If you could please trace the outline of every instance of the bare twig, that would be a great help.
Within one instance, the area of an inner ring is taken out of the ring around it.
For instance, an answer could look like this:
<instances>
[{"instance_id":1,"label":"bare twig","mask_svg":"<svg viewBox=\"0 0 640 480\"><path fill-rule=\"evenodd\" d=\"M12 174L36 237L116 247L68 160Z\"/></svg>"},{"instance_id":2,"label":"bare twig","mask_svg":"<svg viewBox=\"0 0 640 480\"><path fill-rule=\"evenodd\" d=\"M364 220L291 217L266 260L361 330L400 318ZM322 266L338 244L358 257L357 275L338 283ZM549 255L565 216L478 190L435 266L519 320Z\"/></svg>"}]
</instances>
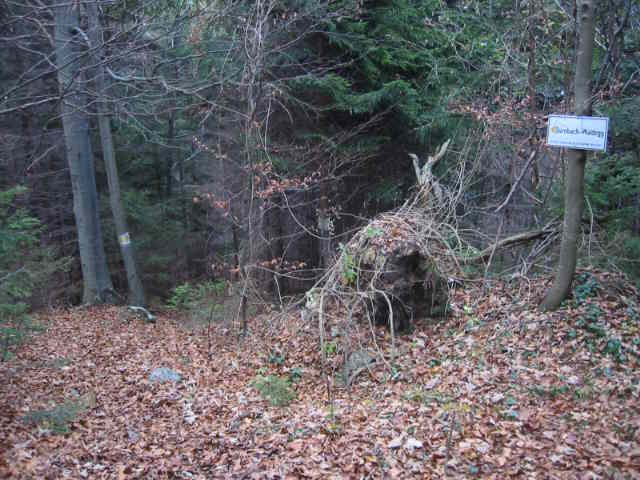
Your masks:
<instances>
[{"instance_id":1,"label":"bare twig","mask_svg":"<svg viewBox=\"0 0 640 480\"><path fill-rule=\"evenodd\" d=\"M500 237L504 223L504 215L502 215L500 219L500 223L496 235L496 241L493 246L490 253L488 261L485 267L483 282L484 286L483 287L484 292L486 293L488 285L487 281L488 277L489 270L492 262L493 257L498 246L498 238Z\"/></svg>"},{"instance_id":2,"label":"bare twig","mask_svg":"<svg viewBox=\"0 0 640 480\"><path fill-rule=\"evenodd\" d=\"M507 206L511 198L523 179L525 174L526 173L537 154L538 150L537 149L532 151L527 161L527 162L516 181L513 185L509 193L506 198L500 206L496 208L495 213L498 213Z\"/></svg>"}]
</instances>

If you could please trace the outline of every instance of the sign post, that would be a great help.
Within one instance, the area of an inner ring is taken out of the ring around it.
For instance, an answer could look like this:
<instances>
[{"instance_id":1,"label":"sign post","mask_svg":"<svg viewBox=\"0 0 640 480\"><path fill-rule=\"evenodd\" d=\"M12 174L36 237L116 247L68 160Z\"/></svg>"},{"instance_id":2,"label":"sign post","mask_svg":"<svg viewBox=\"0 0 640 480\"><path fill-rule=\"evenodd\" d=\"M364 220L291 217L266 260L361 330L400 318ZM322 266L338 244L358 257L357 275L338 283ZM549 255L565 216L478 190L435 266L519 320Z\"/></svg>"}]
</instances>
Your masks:
<instances>
[{"instance_id":1,"label":"sign post","mask_svg":"<svg viewBox=\"0 0 640 480\"><path fill-rule=\"evenodd\" d=\"M549 114L547 137L547 145L552 146L562 147L585 150L606 151L609 120L607 117L575 116Z\"/></svg>"}]
</instances>

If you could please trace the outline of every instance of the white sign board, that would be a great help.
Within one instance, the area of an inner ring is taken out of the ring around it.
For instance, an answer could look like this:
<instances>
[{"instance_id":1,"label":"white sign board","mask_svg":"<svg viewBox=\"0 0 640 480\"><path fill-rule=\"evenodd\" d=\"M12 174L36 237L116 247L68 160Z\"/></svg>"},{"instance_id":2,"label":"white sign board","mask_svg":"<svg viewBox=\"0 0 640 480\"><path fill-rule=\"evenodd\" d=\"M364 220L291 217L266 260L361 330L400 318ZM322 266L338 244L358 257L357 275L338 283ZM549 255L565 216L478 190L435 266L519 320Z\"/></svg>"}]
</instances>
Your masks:
<instances>
[{"instance_id":1,"label":"white sign board","mask_svg":"<svg viewBox=\"0 0 640 480\"><path fill-rule=\"evenodd\" d=\"M578 149L591 150L606 151L609 118L605 117L574 116L562 115L549 115L547 138L547 145Z\"/></svg>"}]
</instances>

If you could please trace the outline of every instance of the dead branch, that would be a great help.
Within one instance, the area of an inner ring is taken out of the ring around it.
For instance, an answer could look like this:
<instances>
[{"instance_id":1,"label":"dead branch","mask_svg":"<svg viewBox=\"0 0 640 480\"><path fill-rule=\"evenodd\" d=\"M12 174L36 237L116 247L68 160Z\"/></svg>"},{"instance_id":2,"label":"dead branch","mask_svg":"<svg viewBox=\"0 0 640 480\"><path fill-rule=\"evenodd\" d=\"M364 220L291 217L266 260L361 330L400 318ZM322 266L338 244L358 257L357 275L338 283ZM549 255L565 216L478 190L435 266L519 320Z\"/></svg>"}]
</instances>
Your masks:
<instances>
[{"instance_id":1,"label":"dead branch","mask_svg":"<svg viewBox=\"0 0 640 480\"><path fill-rule=\"evenodd\" d=\"M462 263L473 263L479 261L486 260L496 250L514 246L552 235L559 232L557 225L556 227L547 226L543 229L520 233L500 240L496 242L492 245L486 248L476 255L466 259L462 259Z\"/></svg>"},{"instance_id":2,"label":"dead branch","mask_svg":"<svg viewBox=\"0 0 640 480\"><path fill-rule=\"evenodd\" d=\"M450 138L442 145L434 156L429 156L425 164L421 168L419 165L420 162L418 156L412 153L409 153L410 158L412 159L418 187L423 193L423 197L428 198L427 194L432 191L438 203L443 203L443 190L441 186L434 176L432 170L436 163L443 157L446 152L450 142Z\"/></svg>"},{"instance_id":3,"label":"dead branch","mask_svg":"<svg viewBox=\"0 0 640 480\"><path fill-rule=\"evenodd\" d=\"M526 164L520 174L516 181L512 187L506 198L500 206L496 208L495 213L498 213L507 206L511 198L523 179L525 174L526 173L537 154L538 150L531 151L531 153Z\"/></svg>"}]
</instances>

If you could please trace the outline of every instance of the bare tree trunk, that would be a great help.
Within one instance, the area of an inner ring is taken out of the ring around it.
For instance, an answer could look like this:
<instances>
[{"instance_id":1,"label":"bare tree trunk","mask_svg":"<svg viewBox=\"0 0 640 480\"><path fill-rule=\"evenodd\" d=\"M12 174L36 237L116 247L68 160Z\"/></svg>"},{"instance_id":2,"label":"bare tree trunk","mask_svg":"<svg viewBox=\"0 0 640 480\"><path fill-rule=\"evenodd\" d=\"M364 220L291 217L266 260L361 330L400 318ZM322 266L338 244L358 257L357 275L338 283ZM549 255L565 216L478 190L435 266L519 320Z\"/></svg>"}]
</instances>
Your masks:
<instances>
[{"instance_id":1,"label":"bare tree trunk","mask_svg":"<svg viewBox=\"0 0 640 480\"><path fill-rule=\"evenodd\" d=\"M127 277L129 292L129 303L134 306L144 306L145 300L143 285L138 274L125 214L122 207L118 173L109 118L109 111L104 97L106 93L106 84L101 55L98 53L104 44L102 27L100 22L98 9L96 3L87 3L89 34L92 49L95 53L96 68L94 73L98 98L97 107L99 129L109 190L109 199L121 253L124 263Z\"/></svg>"},{"instance_id":2,"label":"bare tree trunk","mask_svg":"<svg viewBox=\"0 0 640 480\"><path fill-rule=\"evenodd\" d=\"M244 34L246 62L244 68L243 77L246 99L244 130L244 144L245 166L249 172L248 178L247 225L247 249L241 269L244 276L244 282L242 302L242 333L246 337L248 320L247 315L247 293L251 278L252 272L247 266L252 266L255 258L254 234L260 231L261 222L254 223L254 212L259 211L258 198L256 194L255 173L254 168L257 148L262 148L259 127L256 117L259 99L263 95L261 81L263 73L266 47L265 43L268 32L269 20L274 4L273 0L257 0L252 8L254 17L247 24Z\"/></svg>"},{"instance_id":3,"label":"bare tree trunk","mask_svg":"<svg viewBox=\"0 0 640 480\"><path fill-rule=\"evenodd\" d=\"M536 38L536 30L538 22L537 13L535 6L535 0L530 0L528 30L529 28L529 50L528 73L528 84L530 105L531 121L533 125L533 130L529 142L531 150L534 151L538 143L538 128L536 114L537 107L536 74L536 49L537 45ZM532 185L534 192L537 187L539 179L539 170L536 156L533 157L532 180ZM541 4L541 11L543 7Z\"/></svg>"},{"instance_id":4,"label":"bare tree trunk","mask_svg":"<svg viewBox=\"0 0 640 480\"><path fill-rule=\"evenodd\" d=\"M564 97L564 112L568 112L570 111L573 92L572 80L571 76L572 72L571 64L575 63L575 55L576 57L575 47L577 39L577 7L576 0L573 0L572 5L572 15L571 22L572 28L564 32L564 50L563 59L565 64L564 67L564 88L565 92Z\"/></svg>"},{"instance_id":5,"label":"bare tree trunk","mask_svg":"<svg viewBox=\"0 0 640 480\"><path fill-rule=\"evenodd\" d=\"M529 0L528 38L529 57L528 62L528 84L530 108L531 113L534 118L536 110L536 84L535 80L536 74L536 40L535 31L537 24L535 0Z\"/></svg>"},{"instance_id":6,"label":"bare tree trunk","mask_svg":"<svg viewBox=\"0 0 640 480\"><path fill-rule=\"evenodd\" d=\"M174 148L175 142L175 94L173 94L173 99L174 101L170 102L170 110L167 129L167 144L170 150L167 156L165 169L166 181L166 196L168 200L172 195L172 182L174 159L175 153Z\"/></svg>"},{"instance_id":7,"label":"bare tree trunk","mask_svg":"<svg viewBox=\"0 0 640 480\"><path fill-rule=\"evenodd\" d=\"M99 216L93 154L89 134L89 123L87 115L83 110L86 106L86 99L78 82L83 78L79 57L73 62L75 42L82 45L83 41L77 34L79 27L78 9L75 3L67 2L54 7L55 27L55 45L57 74L61 97L63 98L61 109L65 143L72 185L74 209L83 277L83 303L88 304L101 303L111 296L112 286L107 267Z\"/></svg>"},{"instance_id":8,"label":"bare tree trunk","mask_svg":"<svg viewBox=\"0 0 640 480\"><path fill-rule=\"evenodd\" d=\"M329 268L331 259L331 242L330 219L327 187L324 183L321 190L318 212L318 232L320 237L319 242L319 247L320 270L318 276L321 277L324 273L325 270Z\"/></svg>"},{"instance_id":9,"label":"bare tree trunk","mask_svg":"<svg viewBox=\"0 0 640 480\"><path fill-rule=\"evenodd\" d=\"M567 157L568 169L566 181L564 221L560 255L558 268L554 282L541 304L541 310L553 310L559 307L561 303L568 295L571 289L571 285L577 262L577 248L581 222L584 206L584 172L587 153L583 150L569 149ZM595 0L578 0L580 27L579 41L576 64L575 83L575 109L577 115L589 115L591 111L591 87L594 34Z\"/></svg>"}]
</instances>

